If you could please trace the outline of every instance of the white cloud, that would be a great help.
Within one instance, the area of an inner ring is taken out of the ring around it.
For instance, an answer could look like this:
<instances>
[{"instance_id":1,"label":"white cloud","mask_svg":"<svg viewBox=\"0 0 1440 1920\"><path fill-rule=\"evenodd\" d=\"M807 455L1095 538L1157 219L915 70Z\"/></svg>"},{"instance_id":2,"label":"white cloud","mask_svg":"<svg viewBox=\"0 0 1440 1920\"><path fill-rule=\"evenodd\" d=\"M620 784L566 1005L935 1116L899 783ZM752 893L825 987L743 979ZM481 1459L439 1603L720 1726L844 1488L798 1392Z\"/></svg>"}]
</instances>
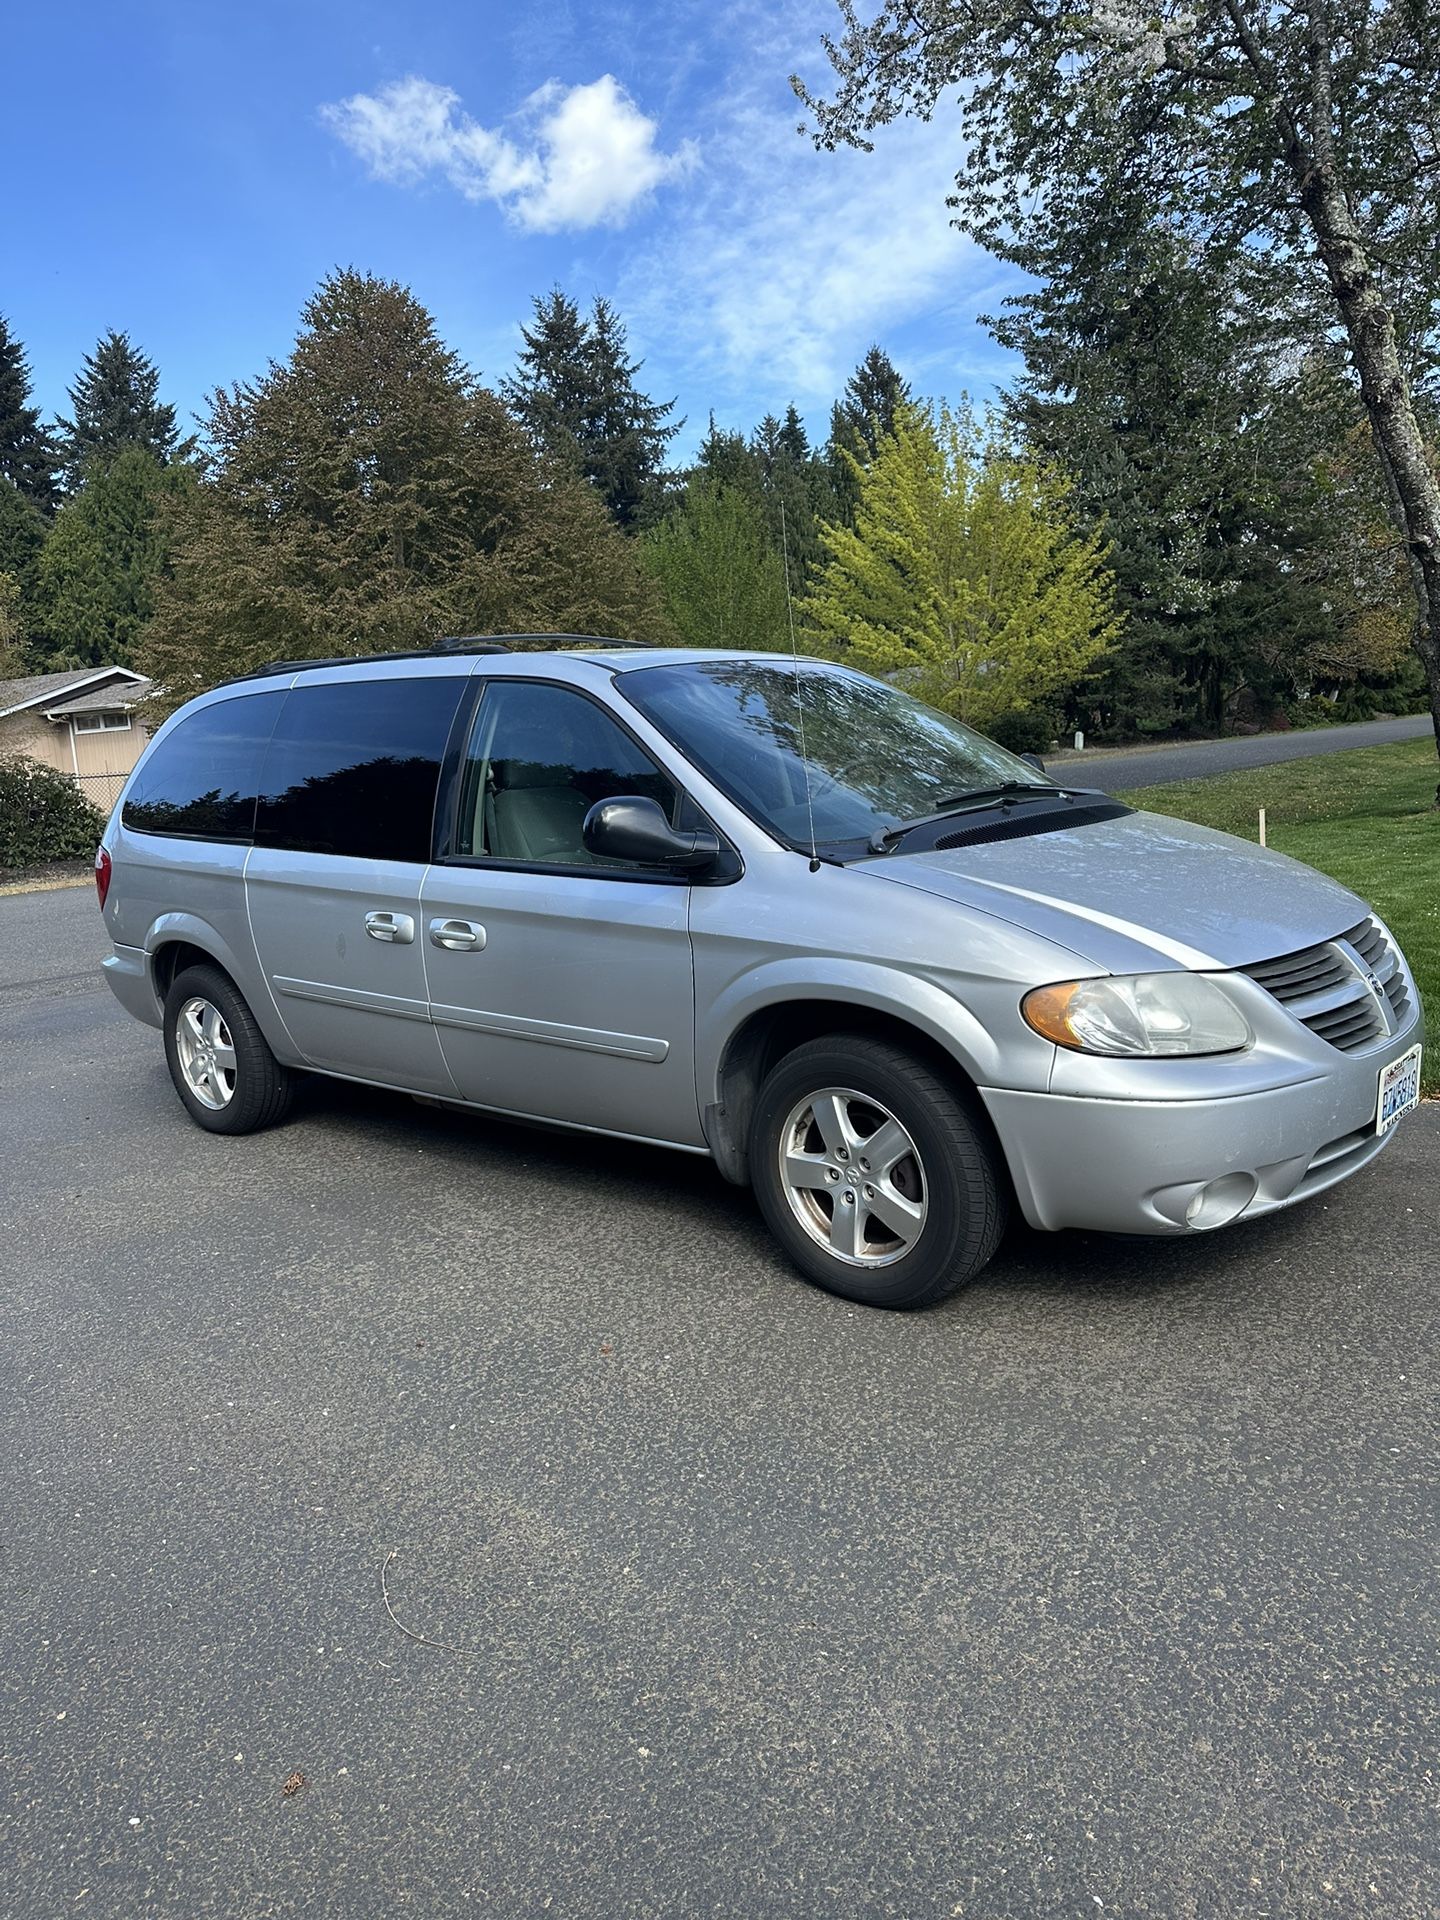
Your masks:
<instances>
[{"instance_id":1,"label":"white cloud","mask_svg":"<svg viewBox=\"0 0 1440 1920\"><path fill-rule=\"evenodd\" d=\"M568 88L552 81L531 94L503 131L484 127L465 113L454 90L414 76L321 108L322 120L377 178L407 185L438 175L471 201L496 201L519 227L541 233L619 225L659 185L686 172L693 165L694 149L688 142L668 155L656 147L657 123L643 114L612 74Z\"/></svg>"},{"instance_id":2,"label":"white cloud","mask_svg":"<svg viewBox=\"0 0 1440 1920\"><path fill-rule=\"evenodd\" d=\"M643 253L632 253L617 290L619 303L657 372L704 376L712 391L732 387L742 408L762 385L777 408L792 398L803 408L830 400L872 340L892 343L906 325L918 322L929 337L926 351L907 368L920 390L988 389L1002 357L975 323L976 312L995 307L1014 278L954 229L946 200L963 157L956 114L940 106L931 122L903 121L879 131L873 152L819 152L796 129L801 113L784 80L797 65L815 72L820 32L831 25L832 7L812 2L780 17L767 7L731 6L732 61L721 85L696 112L701 160L683 193L668 202L665 226ZM934 351L944 339L954 343L954 353Z\"/></svg>"}]
</instances>

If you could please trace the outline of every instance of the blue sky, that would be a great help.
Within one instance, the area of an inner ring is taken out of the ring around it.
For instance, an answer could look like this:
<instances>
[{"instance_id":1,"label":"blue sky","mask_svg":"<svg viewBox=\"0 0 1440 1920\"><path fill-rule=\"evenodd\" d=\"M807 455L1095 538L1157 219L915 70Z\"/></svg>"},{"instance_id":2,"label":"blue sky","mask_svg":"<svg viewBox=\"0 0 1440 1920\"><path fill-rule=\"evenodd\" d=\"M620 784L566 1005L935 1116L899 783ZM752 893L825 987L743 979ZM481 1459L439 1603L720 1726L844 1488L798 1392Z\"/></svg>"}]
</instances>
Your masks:
<instances>
[{"instance_id":1,"label":"blue sky","mask_svg":"<svg viewBox=\"0 0 1440 1920\"><path fill-rule=\"evenodd\" d=\"M824 78L819 36L836 22L830 0L533 0L522 5L386 0L249 0L243 4L48 3L10 8L4 30L10 76L0 147L11 188L0 246L0 307L27 348L41 405L62 410L81 357L109 326L126 331L161 367L163 395L190 413L214 384L251 376L290 347L302 301L329 267L348 263L406 282L435 315L443 336L492 382L509 369L532 295L557 283L586 303L599 291L618 303L653 394L678 397L691 447L712 407L721 423L746 427L792 400L821 433L831 399L868 344L878 338L922 394L986 396L1010 368L977 321L1011 285L1007 274L948 227L944 198L960 153L954 117L886 129L873 154L818 155L799 135L789 72Z\"/></svg>"}]
</instances>

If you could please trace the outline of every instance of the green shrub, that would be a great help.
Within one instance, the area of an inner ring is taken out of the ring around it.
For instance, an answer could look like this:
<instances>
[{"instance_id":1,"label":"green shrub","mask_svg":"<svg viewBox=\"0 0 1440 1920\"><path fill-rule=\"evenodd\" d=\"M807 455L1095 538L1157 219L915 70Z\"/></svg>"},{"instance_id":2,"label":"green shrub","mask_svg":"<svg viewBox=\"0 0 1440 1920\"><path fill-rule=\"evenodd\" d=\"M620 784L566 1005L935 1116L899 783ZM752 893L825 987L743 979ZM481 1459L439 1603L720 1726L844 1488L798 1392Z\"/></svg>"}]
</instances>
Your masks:
<instances>
[{"instance_id":1,"label":"green shrub","mask_svg":"<svg viewBox=\"0 0 1440 1920\"><path fill-rule=\"evenodd\" d=\"M1044 756L1050 749L1057 736L1057 722L1054 713L1046 709L1032 708L1021 710L1012 710L995 717L985 730L992 739L1015 754L1034 753Z\"/></svg>"},{"instance_id":2,"label":"green shrub","mask_svg":"<svg viewBox=\"0 0 1440 1920\"><path fill-rule=\"evenodd\" d=\"M0 755L0 868L19 867L92 855L105 825L101 814L69 776L21 754Z\"/></svg>"}]
</instances>

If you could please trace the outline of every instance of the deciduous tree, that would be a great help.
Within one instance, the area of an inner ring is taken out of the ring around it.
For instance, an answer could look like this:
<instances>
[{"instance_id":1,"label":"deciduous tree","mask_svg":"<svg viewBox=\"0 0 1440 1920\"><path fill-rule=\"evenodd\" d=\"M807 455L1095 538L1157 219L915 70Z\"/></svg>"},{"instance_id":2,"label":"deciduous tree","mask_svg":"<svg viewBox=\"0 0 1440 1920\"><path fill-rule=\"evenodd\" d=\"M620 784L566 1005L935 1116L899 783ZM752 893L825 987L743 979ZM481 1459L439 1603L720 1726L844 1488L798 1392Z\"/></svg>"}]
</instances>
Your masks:
<instances>
[{"instance_id":1,"label":"deciduous tree","mask_svg":"<svg viewBox=\"0 0 1440 1920\"><path fill-rule=\"evenodd\" d=\"M657 588L590 488L537 453L501 404L438 339L430 316L404 287L347 270L325 280L307 305L294 351L259 379L212 395L208 426L211 455L207 477L175 502L173 557L140 658L172 704L224 676L284 655L353 655L422 645L448 633L563 630L643 638L667 634Z\"/></svg>"},{"instance_id":2,"label":"deciduous tree","mask_svg":"<svg viewBox=\"0 0 1440 1920\"><path fill-rule=\"evenodd\" d=\"M1435 304L1440 290L1440 140L1435 105L1440 86L1440 10L1408 0L1120 0L1082 8L1046 0L887 0L864 22L853 0L839 0L844 32L825 43L840 84L831 100L801 91L821 145L866 144L873 130L904 114L955 113L958 171L954 201L960 225L1001 256L1026 266L1036 241L1083 233L1108 195L1142 195L1158 218L1199 245L1243 260L1254 276L1298 298L1324 289L1353 359L1396 530L1404 541L1417 613L1415 643L1426 671L1440 749L1440 479L1427 449L1416 392L1433 370Z\"/></svg>"},{"instance_id":3,"label":"deciduous tree","mask_svg":"<svg viewBox=\"0 0 1440 1920\"><path fill-rule=\"evenodd\" d=\"M867 671L888 676L939 707L983 728L1002 715L1024 712L1067 692L1095 663L1119 631L1103 540L1074 527L1065 481L1057 472L988 443L972 414L941 408L936 417L907 403L867 467L851 457L858 496L853 525L835 524L821 530L827 560L798 613L820 648Z\"/></svg>"}]
</instances>

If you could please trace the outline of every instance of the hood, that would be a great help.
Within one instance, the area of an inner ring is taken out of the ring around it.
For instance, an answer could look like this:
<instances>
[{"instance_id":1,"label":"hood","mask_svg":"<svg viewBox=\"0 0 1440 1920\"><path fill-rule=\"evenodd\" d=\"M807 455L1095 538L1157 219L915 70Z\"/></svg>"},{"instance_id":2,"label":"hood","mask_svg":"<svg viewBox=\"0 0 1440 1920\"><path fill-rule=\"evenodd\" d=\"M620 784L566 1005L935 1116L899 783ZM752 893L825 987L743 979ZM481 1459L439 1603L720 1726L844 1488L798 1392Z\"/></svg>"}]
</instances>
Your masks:
<instances>
[{"instance_id":1,"label":"hood","mask_svg":"<svg viewBox=\"0 0 1440 1920\"><path fill-rule=\"evenodd\" d=\"M903 851L865 863L867 871L1010 921L1086 956L1099 967L1118 972L1168 965L1221 970L1271 958L1332 938L1366 917L1367 905L1348 890L1300 863L1227 834L1152 813L1138 812L1118 819L1051 833L906 855Z\"/></svg>"}]
</instances>

